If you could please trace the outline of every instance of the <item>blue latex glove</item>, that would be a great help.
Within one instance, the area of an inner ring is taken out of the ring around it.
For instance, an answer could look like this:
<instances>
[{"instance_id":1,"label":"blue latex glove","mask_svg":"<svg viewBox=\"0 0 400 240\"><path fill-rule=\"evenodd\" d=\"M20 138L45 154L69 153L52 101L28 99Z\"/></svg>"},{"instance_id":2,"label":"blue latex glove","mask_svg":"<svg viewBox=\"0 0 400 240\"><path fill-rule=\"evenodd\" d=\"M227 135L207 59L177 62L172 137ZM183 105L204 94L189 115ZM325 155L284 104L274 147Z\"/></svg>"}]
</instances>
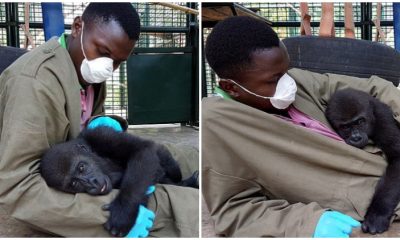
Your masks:
<instances>
[{"instance_id":1,"label":"blue latex glove","mask_svg":"<svg viewBox=\"0 0 400 240\"><path fill-rule=\"evenodd\" d=\"M327 211L322 214L317 224L314 234L313 238L321 238L325 237L334 238L348 238L352 231L352 228L360 227L361 225L360 223L349 216L336 211Z\"/></svg>"},{"instance_id":2,"label":"blue latex glove","mask_svg":"<svg viewBox=\"0 0 400 240\"><path fill-rule=\"evenodd\" d=\"M142 205L140 205L138 215L135 224L127 235L126 238L139 238L139 237L143 238L148 236L149 234L149 230L152 228L154 219L155 219L155 213ZM155 186L153 185L147 189L146 194L148 195L152 194L155 190Z\"/></svg>"},{"instance_id":3,"label":"blue latex glove","mask_svg":"<svg viewBox=\"0 0 400 240\"><path fill-rule=\"evenodd\" d=\"M92 129L101 126L106 126L110 127L119 132L122 132L123 130L119 122L116 120L110 117L106 116L100 116L102 117L98 117L91 121L90 122L87 127L88 129Z\"/></svg>"}]
</instances>

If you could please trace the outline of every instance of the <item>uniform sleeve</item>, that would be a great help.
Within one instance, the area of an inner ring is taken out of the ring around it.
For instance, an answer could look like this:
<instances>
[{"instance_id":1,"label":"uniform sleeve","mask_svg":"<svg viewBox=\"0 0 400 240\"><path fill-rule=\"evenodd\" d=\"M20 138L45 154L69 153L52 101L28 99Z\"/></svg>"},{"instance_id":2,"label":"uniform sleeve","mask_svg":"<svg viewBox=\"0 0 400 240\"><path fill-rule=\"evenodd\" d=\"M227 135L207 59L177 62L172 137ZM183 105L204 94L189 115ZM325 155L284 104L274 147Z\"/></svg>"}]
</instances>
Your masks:
<instances>
[{"instance_id":1,"label":"uniform sleeve","mask_svg":"<svg viewBox=\"0 0 400 240\"><path fill-rule=\"evenodd\" d=\"M60 96L56 97L53 95L62 94L62 91L54 88L50 91L47 87L35 79L27 77L20 77L16 79L10 79L8 86L2 92L3 107L2 108L3 120L1 128L0 149L0 203L4 205L9 214L15 218L35 227L57 235L73 237L92 236L99 236L106 237L110 236L103 228L102 224L106 221L108 213L101 210L101 206L111 201L115 195L115 191L107 196L93 197L86 194L68 194L50 189L40 175L40 158L44 151L49 148L49 144L65 141L69 126L68 120L65 116L65 103Z\"/></svg>"},{"instance_id":2,"label":"uniform sleeve","mask_svg":"<svg viewBox=\"0 0 400 240\"><path fill-rule=\"evenodd\" d=\"M212 219L214 220L216 233L228 237L312 237L317 223L322 213L326 210L314 202L306 204L302 203L289 203L288 201L280 199L269 199L266 195L262 193L262 189L257 183L236 177L222 174L210 169L203 169L202 187L203 195L210 211Z\"/></svg>"}]
</instances>

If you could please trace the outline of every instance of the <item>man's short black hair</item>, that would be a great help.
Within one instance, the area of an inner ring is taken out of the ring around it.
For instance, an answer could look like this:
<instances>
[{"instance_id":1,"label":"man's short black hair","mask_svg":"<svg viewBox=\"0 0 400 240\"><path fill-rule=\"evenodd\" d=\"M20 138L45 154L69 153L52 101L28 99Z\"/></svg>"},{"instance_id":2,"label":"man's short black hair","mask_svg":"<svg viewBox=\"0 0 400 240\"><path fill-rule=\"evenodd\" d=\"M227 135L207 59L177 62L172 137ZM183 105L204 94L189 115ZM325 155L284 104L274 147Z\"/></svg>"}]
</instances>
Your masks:
<instances>
[{"instance_id":1,"label":"man's short black hair","mask_svg":"<svg viewBox=\"0 0 400 240\"><path fill-rule=\"evenodd\" d=\"M103 22L116 21L123 29L126 33L130 39L137 41L139 37L140 33L140 19L138 14L136 10L131 3L102 3L90 3L83 12L82 19L85 23L89 24L95 22Z\"/></svg>"},{"instance_id":2,"label":"man's short black hair","mask_svg":"<svg viewBox=\"0 0 400 240\"><path fill-rule=\"evenodd\" d=\"M222 78L233 78L235 73L237 73L250 64L251 64L251 54L257 51L267 49L274 47L279 47L279 39L275 31L265 22L255 18L247 16L238 16L225 19L217 24L207 38L205 50L206 58L212 69Z\"/></svg>"}]
</instances>

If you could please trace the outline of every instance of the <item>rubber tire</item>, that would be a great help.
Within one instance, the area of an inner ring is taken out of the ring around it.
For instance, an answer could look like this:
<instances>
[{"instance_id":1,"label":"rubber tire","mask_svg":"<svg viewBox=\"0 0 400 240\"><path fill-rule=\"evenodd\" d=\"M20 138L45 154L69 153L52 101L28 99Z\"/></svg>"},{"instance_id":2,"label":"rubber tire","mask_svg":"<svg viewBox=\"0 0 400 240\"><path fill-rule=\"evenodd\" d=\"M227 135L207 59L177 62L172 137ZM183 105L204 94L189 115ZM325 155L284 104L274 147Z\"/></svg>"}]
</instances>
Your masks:
<instances>
[{"instance_id":1,"label":"rubber tire","mask_svg":"<svg viewBox=\"0 0 400 240\"><path fill-rule=\"evenodd\" d=\"M18 58L28 51L18 48L12 47L8 47L0 46L0 59L1 57L0 66L0 73L1 73Z\"/></svg>"},{"instance_id":2,"label":"rubber tire","mask_svg":"<svg viewBox=\"0 0 400 240\"><path fill-rule=\"evenodd\" d=\"M394 49L388 46L379 43L363 40L344 38L330 38L310 36L300 36L284 39L283 41L288 51L291 61L290 68L295 67L321 73L333 73L366 78L372 75L376 75L387 80L392 82L397 87L400 79L400 54Z\"/></svg>"}]
</instances>

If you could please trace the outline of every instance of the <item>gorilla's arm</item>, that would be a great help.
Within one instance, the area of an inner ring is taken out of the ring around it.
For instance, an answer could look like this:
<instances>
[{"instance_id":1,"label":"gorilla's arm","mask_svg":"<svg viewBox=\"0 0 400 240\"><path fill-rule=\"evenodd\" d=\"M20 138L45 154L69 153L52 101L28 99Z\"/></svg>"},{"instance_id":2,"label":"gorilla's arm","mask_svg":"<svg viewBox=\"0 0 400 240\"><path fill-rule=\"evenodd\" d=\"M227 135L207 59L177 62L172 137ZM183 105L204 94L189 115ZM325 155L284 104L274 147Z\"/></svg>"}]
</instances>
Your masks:
<instances>
[{"instance_id":1,"label":"gorilla's arm","mask_svg":"<svg viewBox=\"0 0 400 240\"><path fill-rule=\"evenodd\" d=\"M369 232L373 234L377 233L381 233L387 230L390 224L390 220L394 213L394 210L399 202L400 198L400 161L395 161L390 164L386 169L386 173L382 176L376 187L375 193L369 206L362 225L362 230L365 232Z\"/></svg>"},{"instance_id":2,"label":"gorilla's arm","mask_svg":"<svg viewBox=\"0 0 400 240\"><path fill-rule=\"evenodd\" d=\"M122 180L119 193L115 199L105 208L110 211L110 216L105 225L106 229L110 231L115 236L125 236L134 224L139 210L139 205L147 205L147 200L146 191L149 186L157 183L159 177L160 162L157 149L158 145L151 141L145 140L135 136L125 133L117 132L110 128L106 127L99 127L95 129L89 129L82 132L81 137L86 141L93 151L103 158L109 159L119 164L125 168L124 174Z\"/></svg>"},{"instance_id":3,"label":"gorilla's arm","mask_svg":"<svg viewBox=\"0 0 400 240\"><path fill-rule=\"evenodd\" d=\"M115 236L119 236L121 237L126 235L134 224L139 210L139 205L147 205L147 195L145 194L148 187L156 183L158 163L153 160L157 158L156 153L152 148L146 148L135 154L130 158L127 164L126 174L124 174L121 185L119 194L106 209L110 211L110 216L105 225L106 229L110 231Z\"/></svg>"},{"instance_id":4,"label":"gorilla's arm","mask_svg":"<svg viewBox=\"0 0 400 240\"><path fill-rule=\"evenodd\" d=\"M393 113L390 107L366 93L352 89L345 89L335 93L329 101L326 113L327 118L339 135L349 144L359 148L363 148L368 143L368 139L372 139L377 146L380 147L385 154L388 161L386 172L381 178L376 187L375 192L364 219L362 227L363 231L372 233L372 234L384 232L389 228L390 220L394 213L395 208L399 202L400 198L400 130L396 121L393 117Z\"/></svg>"},{"instance_id":5,"label":"gorilla's arm","mask_svg":"<svg viewBox=\"0 0 400 240\"><path fill-rule=\"evenodd\" d=\"M133 152L139 152L144 149L154 147L155 143L149 140L146 140L139 137L122 132L116 132L113 128L101 126L94 129L86 129L82 131L79 137L82 138L86 141L93 151L97 153L101 157L110 159L114 161L124 167L126 166L128 160Z\"/></svg>"},{"instance_id":6,"label":"gorilla's arm","mask_svg":"<svg viewBox=\"0 0 400 240\"><path fill-rule=\"evenodd\" d=\"M400 200L400 130L394 118L391 110L387 105L382 103L375 99L371 99L371 103L373 104L375 119L376 118L372 139L383 151L386 155L388 162L385 174L381 178L378 184L365 218L362 228L364 232L376 233L380 233L387 230L389 226L391 217L393 216L395 209Z\"/></svg>"}]
</instances>

